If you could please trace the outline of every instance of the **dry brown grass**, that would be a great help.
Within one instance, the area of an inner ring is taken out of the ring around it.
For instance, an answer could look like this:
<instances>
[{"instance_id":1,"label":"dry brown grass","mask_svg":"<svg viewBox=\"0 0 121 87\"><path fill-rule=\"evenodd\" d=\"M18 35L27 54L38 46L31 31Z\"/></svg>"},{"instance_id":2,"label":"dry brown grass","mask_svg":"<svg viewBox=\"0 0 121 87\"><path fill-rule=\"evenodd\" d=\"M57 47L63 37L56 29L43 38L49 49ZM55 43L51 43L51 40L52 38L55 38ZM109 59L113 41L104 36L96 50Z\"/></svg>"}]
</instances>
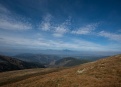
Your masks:
<instances>
[{"instance_id":1,"label":"dry brown grass","mask_svg":"<svg viewBox=\"0 0 121 87\"><path fill-rule=\"evenodd\" d=\"M4 83L3 87L121 87L121 55L116 55L118 56L114 56L107 58L102 59L95 62L88 63L80 65L81 66L76 66L71 68L65 69L45 69L47 70L41 69L27 70L10 72L2 73L0 75L0 82L2 81L6 81L7 78L12 79L16 77L22 75L23 77L25 73L26 74L25 77L29 74L29 77L26 78L21 80L9 83L5 85ZM82 70L84 71L80 73L77 71L80 71ZM33 74L30 73L34 72L33 73ZM21 78L20 76L19 78ZM14 73L16 74L13 74Z\"/></svg>"}]
</instances>

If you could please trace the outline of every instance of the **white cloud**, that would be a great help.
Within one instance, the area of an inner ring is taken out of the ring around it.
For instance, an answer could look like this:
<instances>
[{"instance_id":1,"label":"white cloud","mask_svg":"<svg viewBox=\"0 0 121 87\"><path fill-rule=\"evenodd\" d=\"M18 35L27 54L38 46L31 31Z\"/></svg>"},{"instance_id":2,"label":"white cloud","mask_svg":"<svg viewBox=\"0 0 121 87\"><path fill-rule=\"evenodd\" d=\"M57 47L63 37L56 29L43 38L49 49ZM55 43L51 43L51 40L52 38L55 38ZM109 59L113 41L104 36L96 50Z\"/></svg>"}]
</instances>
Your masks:
<instances>
[{"instance_id":1,"label":"white cloud","mask_svg":"<svg viewBox=\"0 0 121 87\"><path fill-rule=\"evenodd\" d=\"M61 33L62 34L67 32L68 30L63 26L58 26L55 30L56 33Z\"/></svg>"},{"instance_id":2,"label":"white cloud","mask_svg":"<svg viewBox=\"0 0 121 87\"><path fill-rule=\"evenodd\" d=\"M89 34L93 31L94 31L97 25L98 24L88 24L90 25L86 25L85 27L82 27L76 30L74 30L70 33L75 34L80 34L84 35Z\"/></svg>"},{"instance_id":3,"label":"white cloud","mask_svg":"<svg viewBox=\"0 0 121 87\"><path fill-rule=\"evenodd\" d=\"M49 31L51 29L51 25L50 20L51 22L52 15L48 14L44 17L43 16L43 20L40 25L39 28L40 29L44 31Z\"/></svg>"},{"instance_id":4,"label":"white cloud","mask_svg":"<svg viewBox=\"0 0 121 87\"><path fill-rule=\"evenodd\" d=\"M57 26L54 27L54 32L53 36L58 37L62 37L64 34L69 32L68 26L70 25L70 18L68 19L61 24Z\"/></svg>"},{"instance_id":5,"label":"white cloud","mask_svg":"<svg viewBox=\"0 0 121 87\"><path fill-rule=\"evenodd\" d=\"M43 20L40 25L39 28L40 29L44 31L49 31L54 34L51 34L56 37L61 37L66 33L69 31L68 26L69 24L70 26L70 17L62 23L57 25L58 24L54 24L52 25L51 21L52 23L52 15L48 14L44 17L43 16Z\"/></svg>"},{"instance_id":6,"label":"white cloud","mask_svg":"<svg viewBox=\"0 0 121 87\"><path fill-rule=\"evenodd\" d=\"M60 25L56 27L55 26L54 34L52 34L56 37L62 37L63 35L64 34L68 32L69 30L66 25L62 24L63 25Z\"/></svg>"},{"instance_id":7,"label":"white cloud","mask_svg":"<svg viewBox=\"0 0 121 87\"><path fill-rule=\"evenodd\" d=\"M56 37L63 37L63 34L61 33L53 33L53 36Z\"/></svg>"},{"instance_id":8,"label":"white cloud","mask_svg":"<svg viewBox=\"0 0 121 87\"><path fill-rule=\"evenodd\" d=\"M7 45L11 47L15 47L13 46L20 47L27 47L25 48L30 47L30 48L37 47L48 47L49 45L49 44L42 40L36 40L28 38L16 37L6 37L8 36L4 37L6 36L2 37L2 39L0 39L1 46L2 45L4 45L2 46Z\"/></svg>"},{"instance_id":9,"label":"white cloud","mask_svg":"<svg viewBox=\"0 0 121 87\"><path fill-rule=\"evenodd\" d=\"M27 48L33 48L42 49L40 48L44 49L48 48L49 49L68 49L79 50L88 51L90 50L95 51L99 51L111 50L113 49L114 51L114 48L115 47L111 46L102 46L102 45L87 41L80 39L81 40L77 39L72 39L71 37L67 39L69 39L69 43L68 41L65 42L64 40L60 40L50 39L52 40L45 38L40 37L42 38L29 38L21 37L15 36L17 37L9 36L2 36L1 34L0 38L1 36L0 43L1 45L0 46L5 46L16 47L14 46L24 48L24 47ZM112 49L111 47L112 47L113 47Z\"/></svg>"},{"instance_id":10,"label":"white cloud","mask_svg":"<svg viewBox=\"0 0 121 87\"><path fill-rule=\"evenodd\" d=\"M63 34L58 33L54 33L53 36L56 37L63 37Z\"/></svg>"},{"instance_id":11,"label":"white cloud","mask_svg":"<svg viewBox=\"0 0 121 87\"><path fill-rule=\"evenodd\" d=\"M111 39L109 40L121 41L121 34L109 33L110 32L101 31L101 33L100 31L98 35L104 37Z\"/></svg>"},{"instance_id":12,"label":"white cloud","mask_svg":"<svg viewBox=\"0 0 121 87\"><path fill-rule=\"evenodd\" d=\"M32 29L32 25L28 22L25 22L25 19L27 21L25 18L24 21L19 20L22 19L18 17L20 16L14 15L13 17L13 15L8 9L1 5L0 6L0 29L13 30L25 30ZM16 19L17 16L18 19Z\"/></svg>"},{"instance_id":13,"label":"white cloud","mask_svg":"<svg viewBox=\"0 0 121 87\"><path fill-rule=\"evenodd\" d=\"M43 31L47 31L50 30L50 26L51 26L49 22L42 22L40 26L40 27Z\"/></svg>"},{"instance_id":14,"label":"white cloud","mask_svg":"<svg viewBox=\"0 0 121 87\"><path fill-rule=\"evenodd\" d=\"M4 19L0 19L0 27L1 29L12 30L25 30L32 29L32 28L31 24L27 23L25 23L15 20L16 21L11 21Z\"/></svg>"},{"instance_id":15,"label":"white cloud","mask_svg":"<svg viewBox=\"0 0 121 87\"><path fill-rule=\"evenodd\" d=\"M100 51L100 50L105 50L107 48L99 44L92 42L84 40L81 39L80 41L79 39L74 39L74 41L75 43L79 43L77 45L80 45L78 47L85 50L92 50L94 51L97 50ZM75 45L76 45L76 44Z\"/></svg>"}]
</instances>

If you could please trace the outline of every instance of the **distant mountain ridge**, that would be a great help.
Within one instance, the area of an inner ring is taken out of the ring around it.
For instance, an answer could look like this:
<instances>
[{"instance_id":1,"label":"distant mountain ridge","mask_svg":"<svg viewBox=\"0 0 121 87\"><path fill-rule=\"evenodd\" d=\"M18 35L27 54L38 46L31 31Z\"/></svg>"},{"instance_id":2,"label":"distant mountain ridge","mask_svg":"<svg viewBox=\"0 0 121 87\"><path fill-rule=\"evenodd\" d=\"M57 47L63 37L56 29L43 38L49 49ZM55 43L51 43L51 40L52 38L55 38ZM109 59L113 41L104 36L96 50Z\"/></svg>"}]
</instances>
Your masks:
<instances>
[{"instance_id":1,"label":"distant mountain ridge","mask_svg":"<svg viewBox=\"0 0 121 87\"><path fill-rule=\"evenodd\" d=\"M23 61L31 62L32 61L36 63L40 63L44 65L48 65L50 63L56 60L60 59L60 57L55 55L41 54L33 54L29 53L25 53L23 54L19 54L15 56L14 57L18 59L25 60Z\"/></svg>"},{"instance_id":2,"label":"distant mountain ridge","mask_svg":"<svg viewBox=\"0 0 121 87\"><path fill-rule=\"evenodd\" d=\"M12 57L25 61L30 62L34 62L40 64L38 63L45 65L47 67L60 67L61 66L66 67L73 66L87 62L96 60L102 58L102 56L80 56L82 55L78 56L70 56L72 57L64 56L56 55L44 54L40 53L38 54L26 53L22 53L24 54L19 54L15 56ZM65 50L67 53L68 51L71 52L71 50ZM66 58L68 61L65 61ZM60 62L58 65L59 60Z\"/></svg>"},{"instance_id":3,"label":"distant mountain ridge","mask_svg":"<svg viewBox=\"0 0 121 87\"><path fill-rule=\"evenodd\" d=\"M31 62L27 62L17 59L7 56L0 55L0 71L4 71L17 70L25 69L34 68L45 68L45 66L41 64L36 64Z\"/></svg>"}]
</instances>

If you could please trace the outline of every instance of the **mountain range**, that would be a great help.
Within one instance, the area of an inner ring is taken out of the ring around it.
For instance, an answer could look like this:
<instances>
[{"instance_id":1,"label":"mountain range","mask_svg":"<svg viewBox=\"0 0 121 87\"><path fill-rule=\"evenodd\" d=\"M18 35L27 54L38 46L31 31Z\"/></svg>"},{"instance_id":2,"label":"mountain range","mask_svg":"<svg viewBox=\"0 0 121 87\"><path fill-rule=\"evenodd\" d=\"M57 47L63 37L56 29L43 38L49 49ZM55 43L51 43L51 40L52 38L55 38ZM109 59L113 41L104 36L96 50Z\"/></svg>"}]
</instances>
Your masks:
<instances>
[{"instance_id":1,"label":"mountain range","mask_svg":"<svg viewBox=\"0 0 121 87\"><path fill-rule=\"evenodd\" d=\"M34 54L26 53L24 54L20 54L13 57L6 56L0 55L0 71L4 71L19 70L23 69L36 68L42 68L49 67L47 68L52 67L50 68L59 67L69 67L81 64L88 62L90 61L83 59L79 59L72 57L66 57L62 58L58 56L52 55L38 54Z\"/></svg>"},{"instance_id":2,"label":"mountain range","mask_svg":"<svg viewBox=\"0 0 121 87\"><path fill-rule=\"evenodd\" d=\"M38 63L45 65L47 67L66 67L78 65L83 63L91 61L90 60L90 58L89 60L87 56L87 60L85 57L85 59L81 58L70 57L62 56L60 57L59 55L55 55L43 54L37 54L25 53L23 54L19 54L15 56L13 56L13 57L24 61L37 63L40 64ZM99 57L96 57L92 58L92 60L93 62L95 58L99 59L97 58Z\"/></svg>"},{"instance_id":3,"label":"mountain range","mask_svg":"<svg viewBox=\"0 0 121 87\"><path fill-rule=\"evenodd\" d=\"M59 59L60 59L60 57L55 55L51 55L47 54L49 55L45 54L35 54L29 53L25 53L23 54L19 54L12 57L14 57L21 60L29 62L33 62L32 61L36 63L40 63L44 65L47 65L53 61L55 61Z\"/></svg>"}]
</instances>

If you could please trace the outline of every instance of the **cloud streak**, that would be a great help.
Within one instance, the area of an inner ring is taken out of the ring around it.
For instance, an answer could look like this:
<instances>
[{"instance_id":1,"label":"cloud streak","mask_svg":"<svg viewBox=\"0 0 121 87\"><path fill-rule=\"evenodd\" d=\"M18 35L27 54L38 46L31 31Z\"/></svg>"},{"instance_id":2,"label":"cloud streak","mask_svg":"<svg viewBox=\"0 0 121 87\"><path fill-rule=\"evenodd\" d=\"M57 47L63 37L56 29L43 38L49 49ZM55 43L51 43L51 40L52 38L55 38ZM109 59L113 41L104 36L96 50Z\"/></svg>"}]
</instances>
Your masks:
<instances>
[{"instance_id":1,"label":"cloud streak","mask_svg":"<svg viewBox=\"0 0 121 87\"><path fill-rule=\"evenodd\" d=\"M5 19L0 19L0 27L1 29L12 30L25 30L32 29L32 25L28 23L24 23L16 20L12 21L10 21L4 18Z\"/></svg>"},{"instance_id":2,"label":"cloud streak","mask_svg":"<svg viewBox=\"0 0 121 87\"><path fill-rule=\"evenodd\" d=\"M121 42L121 34L109 33L110 32L101 31L101 33L100 31L98 35L109 39L112 40L118 41Z\"/></svg>"},{"instance_id":3,"label":"cloud streak","mask_svg":"<svg viewBox=\"0 0 121 87\"><path fill-rule=\"evenodd\" d=\"M17 47L24 48L24 47L28 48L43 49L47 49L45 48L52 49L61 49L59 50L64 49L70 49L77 50L90 51L88 50L92 51L90 50L95 51L103 51L109 49L107 50L112 50L111 47L107 46L102 46L102 45L91 42L81 39L80 40L78 39L73 39L69 38L69 41L70 39L71 43L70 42L66 42L62 40L57 40L53 39L53 41L51 38L51 40L44 38L31 38L15 37L1 36L2 39L0 39L1 46L5 47L3 46ZM113 49L114 51L114 48Z\"/></svg>"},{"instance_id":4,"label":"cloud streak","mask_svg":"<svg viewBox=\"0 0 121 87\"><path fill-rule=\"evenodd\" d=\"M11 13L8 9L1 5L0 6L0 29L11 30L25 30L32 29L32 27L31 23L20 20L22 18L18 18L20 17L16 15L15 14L13 18L13 13ZM28 21L25 19L24 19L24 20ZM15 18L15 16L16 16L16 17ZM17 18L19 19L16 19Z\"/></svg>"},{"instance_id":5,"label":"cloud streak","mask_svg":"<svg viewBox=\"0 0 121 87\"><path fill-rule=\"evenodd\" d=\"M89 24L83 27L78 28L80 29L74 30L70 33L75 34L85 35L89 34L96 29L97 24Z\"/></svg>"},{"instance_id":6,"label":"cloud streak","mask_svg":"<svg viewBox=\"0 0 121 87\"><path fill-rule=\"evenodd\" d=\"M61 37L65 34L69 32L69 28L68 27L70 24L70 17L69 19L65 21L61 24L57 26L54 27L54 34L52 34L56 37Z\"/></svg>"},{"instance_id":7,"label":"cloud streak","mask_svg":"<svg viewBox=\"0 0 121 87\"><path fill-rule=\"evenodd\" d=\"M51 14L47 14L44 18L43 16L43 20L39 26L39 30L40 29L44 31L49 31L52 27L50 22L52 18L52 15Z\"/></svg>"}]
</instances>

